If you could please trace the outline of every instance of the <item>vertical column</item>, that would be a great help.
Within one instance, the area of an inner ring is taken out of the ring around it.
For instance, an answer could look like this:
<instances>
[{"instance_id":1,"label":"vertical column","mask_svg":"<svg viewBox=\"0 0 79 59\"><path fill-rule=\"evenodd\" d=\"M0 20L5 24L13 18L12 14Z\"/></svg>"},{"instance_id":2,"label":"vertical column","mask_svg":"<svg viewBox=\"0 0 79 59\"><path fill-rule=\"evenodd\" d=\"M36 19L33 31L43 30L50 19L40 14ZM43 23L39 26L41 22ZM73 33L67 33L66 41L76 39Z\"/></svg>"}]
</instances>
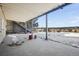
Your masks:
<instances>
[{"instance_id":1,"label":"vertical column","mask_svg":"<svg viewBox=\"0 0 79 59\"><path fill-rule=\"evenodd\" d=\"M13 34L15 31L15 27L14 29L15 26L14 21L12 21L13 25Z\"/></svg>"},{"instance_id":2,"label":"vertical column","mask_svg":"<svg viewBox=\"0 0 79 59\"><path fill-rule=\"evenodd\" d=\"M27 34L27 22L25 22L25 31Z\"/></svg>"},{"instance_id":3,"label":"vertical column","mask_svg":"<svg viewBox=\"0 0 79 59\"><path fill-rule=\"evenodd\" d=\"M1 43L6 35L6 20L5 15L1 4L0 6L0 43Z\"/></svg>"},{"instance_id":4,"label":"vertical column","mask_svg":"<svg viewBox=\"0 0 79 59\"><path fill-rule=\"evenodd\" d=\"M47 13L46 15L46 39L44 40L48 40L48 22Z\"/></svg>"},{"instance_id":5,"label":"vertical column","mask_svg":"<svg viewBox=\"0 0 79 59\"><path fill-rule=\"evenodd\" d=\"M31 21L31 25L32 29L31 27L32 31L33 29L34 20Z\"/></svg>"}]
</instances>

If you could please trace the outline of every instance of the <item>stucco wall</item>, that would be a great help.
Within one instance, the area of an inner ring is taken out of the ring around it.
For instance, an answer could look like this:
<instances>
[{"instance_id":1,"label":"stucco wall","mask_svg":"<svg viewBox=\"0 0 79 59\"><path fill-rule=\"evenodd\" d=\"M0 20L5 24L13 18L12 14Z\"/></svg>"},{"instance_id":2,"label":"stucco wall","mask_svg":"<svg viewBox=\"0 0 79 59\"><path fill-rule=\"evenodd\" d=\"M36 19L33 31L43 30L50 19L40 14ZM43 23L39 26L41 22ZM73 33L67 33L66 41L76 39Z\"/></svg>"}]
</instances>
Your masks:
<instances>
[{"instance_id":1,"label":"stucco wall","mask_svg":"<svg viewBox=\"0 0 79 59\"><path fill-rule=\"evenodd\" d=\"M4 38L6 34L6 23L3 13L2 14L1 5L0 8L0 44Z\"/></svg>"}]
</instances>

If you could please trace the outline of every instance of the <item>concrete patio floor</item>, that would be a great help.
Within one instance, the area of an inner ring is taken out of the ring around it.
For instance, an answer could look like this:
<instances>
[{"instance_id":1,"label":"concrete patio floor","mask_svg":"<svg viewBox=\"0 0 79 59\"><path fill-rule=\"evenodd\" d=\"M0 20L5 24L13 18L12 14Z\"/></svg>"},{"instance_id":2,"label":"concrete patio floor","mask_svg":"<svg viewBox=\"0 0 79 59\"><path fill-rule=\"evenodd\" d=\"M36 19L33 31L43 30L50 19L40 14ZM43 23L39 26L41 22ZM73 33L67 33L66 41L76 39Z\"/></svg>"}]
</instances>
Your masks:
<instances>
[{"instance_id":1,"label":"concrete patio floor","mask_svg":"<svg viewBox=\"0 0 79 59\"><path fill-rule=\"evenodd\" d=\"M12 47L1 45L0 48L0 56L79 56L79 48L76 48L69 46L59 43L48 40L36 39L32 39L34 40L27 40L20 46L16 46Z\"/></svg>"}]
</instances>

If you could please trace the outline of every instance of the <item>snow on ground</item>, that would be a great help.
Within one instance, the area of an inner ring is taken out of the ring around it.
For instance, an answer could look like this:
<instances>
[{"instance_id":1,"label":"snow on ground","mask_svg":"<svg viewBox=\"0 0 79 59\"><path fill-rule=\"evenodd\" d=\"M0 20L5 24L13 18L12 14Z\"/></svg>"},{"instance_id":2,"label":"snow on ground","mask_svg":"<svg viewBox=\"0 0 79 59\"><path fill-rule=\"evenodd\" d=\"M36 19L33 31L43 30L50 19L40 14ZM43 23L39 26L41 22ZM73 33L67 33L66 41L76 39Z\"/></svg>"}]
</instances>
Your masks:
<instances>
[{"instance_id":1,"label":"snow on ground","mask_svg":"<svg viewBox=\"0 0 79 59\"><path fill-rule=\"evenodd\" d=\"M79 33L68 33L63 35L67 36L74 37L79 37Z\"/></svg>"},{"instance_id":2,"label":"snow on ground","mask_svg":"<svg viewBox=\"0 0 79 59\"><path fill-rule=\"evenodd\" d=\"M65 32L58 32L60 33L56 32L52 32L48 33L48 39L53 41L56 42L60 43L74 47L79 48L79 33L75 33ZM45 39L45 32L41 33L43 32L39 33L39 37L43 39Z\"/></svg>"},{"instance_id":3,"label":"snow on ground","mask_svg":"<svg viewBox=\"0 0 79 59\"><path fill-rule=\"evenodd\" d=\"M27 33L29 34L12 34L6 35L5 39L3 41L5 45L12 44L13 43L17 43L17 41L20 45L20 43L25 41L29 39L29 35L31 34ZM33 38L35 34L36 33L34 33Z\"/></svg>"},{"instance_id":4,"label":"snow on ground","mask_svg":"<svg viewBox=\"0 0 79 59\"><path fill-rule=\"evenodd\" d=\"M49 32L48 35L48 39L52 41L60 43L71 46L78 48L79 48L79 33L75 33L65 32ZM4 44L12 43L12 40L14 39L7 37L10 36L14 37L16 43L18 40L19 42L28 40L29 35L27 34L9 34L11 35L7 35L4 41L6 43ZM39 32L37 33L33 33L37 35L37 37L44 40L45 38L45 32Z\"/></svg>"},{"instance_id":5,"label":"snow on ground","mask_svg":"<svg viewBox=\"0 0 79 59\"><path fill-rule=\"evenodd\" d=\"M11 44L14 43L18 43L16 42L20 43L28 39L28 35L26 34L11 34L7 35L3 41L5 45Z\"/></svg>"}]
</instances>

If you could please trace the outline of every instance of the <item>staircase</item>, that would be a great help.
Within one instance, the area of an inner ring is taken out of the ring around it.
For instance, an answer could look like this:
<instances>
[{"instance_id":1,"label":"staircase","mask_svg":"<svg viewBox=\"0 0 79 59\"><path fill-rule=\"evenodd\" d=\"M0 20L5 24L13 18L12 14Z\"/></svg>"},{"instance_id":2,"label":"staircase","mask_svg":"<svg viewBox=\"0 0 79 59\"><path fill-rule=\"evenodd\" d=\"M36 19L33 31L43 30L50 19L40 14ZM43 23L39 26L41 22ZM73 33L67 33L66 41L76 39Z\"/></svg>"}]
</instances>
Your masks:
<instances>
[{"instance_id":1,"label":"staircase","mask_svg":"<svg viewBox=\"0 0 79 59\"><path fill-rule=\"evenodd\" d=\"M18 23L14 21L13 22L13 32L16 33L26 33L27 32L25 28L25 27ZM17 29L16 30L16 28L17 28Z\"/></svg>"}]
</instances>

